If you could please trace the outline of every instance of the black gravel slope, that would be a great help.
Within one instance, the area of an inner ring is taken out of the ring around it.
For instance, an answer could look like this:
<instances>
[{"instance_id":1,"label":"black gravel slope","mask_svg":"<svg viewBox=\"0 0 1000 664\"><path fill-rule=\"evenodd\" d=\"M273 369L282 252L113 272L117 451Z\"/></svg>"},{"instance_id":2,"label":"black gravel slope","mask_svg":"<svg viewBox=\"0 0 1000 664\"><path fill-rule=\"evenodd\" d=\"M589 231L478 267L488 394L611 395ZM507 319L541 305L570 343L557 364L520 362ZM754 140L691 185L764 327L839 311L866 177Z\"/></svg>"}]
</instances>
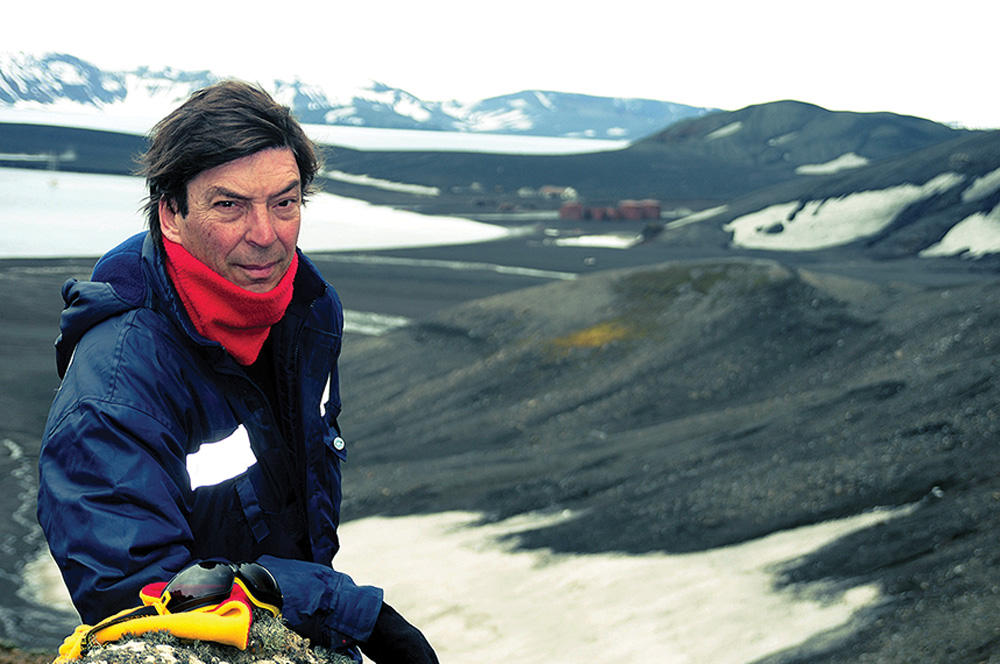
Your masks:
<instances>
[{"instance_id":1,"label":"black gravel slope","mask_svg":"<svg viewBox=\"0 0 1000 664\"><path fill-rule=\"evenodd\" d=\"M998 649L1000 486L998 467L1000 310L995 280L943 288L875 284L789 269L771 261L736 261L670 264L602 273L477 301L383 337L351 341L344 359L344 428L353 444L347 471L346 517L460 509L481 511L488 520L534 510L575 510L581 518L527 535L524 544L570 552L695 551L748 540L776 531L885 506L916 506L909 515L838 542L784 572L785 583L825 580L837 587L877 582L890 599L869 614L866 628L847 642L799 656L803 662L983 662Z\"/></svg>"}]
</instances>

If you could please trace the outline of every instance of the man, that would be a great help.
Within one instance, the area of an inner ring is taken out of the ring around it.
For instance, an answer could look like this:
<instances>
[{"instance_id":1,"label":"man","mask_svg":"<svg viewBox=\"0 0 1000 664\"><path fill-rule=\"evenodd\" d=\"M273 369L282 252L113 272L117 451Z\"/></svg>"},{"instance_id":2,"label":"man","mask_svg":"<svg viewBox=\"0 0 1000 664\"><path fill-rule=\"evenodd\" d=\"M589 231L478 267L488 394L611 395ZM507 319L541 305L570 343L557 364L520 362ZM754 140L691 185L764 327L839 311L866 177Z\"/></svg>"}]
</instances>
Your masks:
<instances>
[{"instance_id":1,"label":"man","mask_svg":"<svg viewBox=\"0 0 1000 664\"><path fill-rule=\"evenodd\" d=\"M67 281L56 359L62 382L48 418L40 459L39 520L81 617L89 625L137 603L138 592L147 582L164 581L193 561L214 558L259 562L273 574L283 594L283 616L291 629L323 645L346 648L360 661L355 645L376 662L438 662L426 638L384 602L381 589L358 585L330 565L339 547L340 465L346 453L336 420L341 408L337 368L344 320L338 297L307 258L296 249L301 207L320 166L314 148L294 118L260 89L238 82L224 82L199 92L155 126L143 164L150 197L146 206L149 230L124 242L97 262L90 282Z\"/></svg>"}]
</instances>

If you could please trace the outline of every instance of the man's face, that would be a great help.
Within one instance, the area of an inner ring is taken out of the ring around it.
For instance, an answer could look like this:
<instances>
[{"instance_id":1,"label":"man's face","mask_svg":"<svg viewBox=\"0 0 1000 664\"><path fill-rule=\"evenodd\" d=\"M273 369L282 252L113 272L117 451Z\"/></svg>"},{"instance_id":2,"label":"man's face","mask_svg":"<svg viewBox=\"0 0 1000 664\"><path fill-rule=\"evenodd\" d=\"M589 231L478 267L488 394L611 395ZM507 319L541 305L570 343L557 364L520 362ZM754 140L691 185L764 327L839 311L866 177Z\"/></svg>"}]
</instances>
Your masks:
<instances>
[{"instance_id":1,"label":"man's face","mask_svg":"<svg viewBox=\"0 0 1000 664\"><path fill-rule=\"evenodd\" d=\"M179 215L172 201L161 200L159 204L160 225L164 237L183 246L191 254L229 281L249 291L265 292L274 288L291 265L300 228L302 195L299 170L292 151L286 147L261 151L201 172L187 184L188 215Z\"/></svg>"}]
</instances>

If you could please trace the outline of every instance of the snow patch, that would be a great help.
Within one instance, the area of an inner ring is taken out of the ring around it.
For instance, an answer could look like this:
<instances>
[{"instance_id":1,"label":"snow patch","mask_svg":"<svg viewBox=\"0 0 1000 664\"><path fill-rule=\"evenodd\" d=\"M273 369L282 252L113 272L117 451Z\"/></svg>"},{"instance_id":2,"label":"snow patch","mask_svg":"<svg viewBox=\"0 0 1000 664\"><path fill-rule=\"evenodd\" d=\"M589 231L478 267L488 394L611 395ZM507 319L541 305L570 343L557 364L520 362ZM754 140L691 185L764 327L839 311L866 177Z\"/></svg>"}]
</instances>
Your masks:
<instances>
[{"instance_id":1,"label":"snow patch","mask_svg":"<svg viewBox=\"0 0 1000 664\"><path fill-rule=\"evenodd\" d=\"M774 137L768 140L768 144L770 147L774 147L782 145L787 143L794 139L797 136L798 132L791 132L780 136Z\"/></svg>"},{"instance_id":2,"label":"snow patch","mask_svg":"<svg viewBox=\"0 0 1000 664\"><path fill-rule=\"evenodd\" d=\"M368 336L379 336L394 329L406 326L413 321L405 317L368 312L344 310L344 332L362 334Z\"/></svg>"},{"instance_id":3,"label":"snow patch","mask_svg":"<svg viewBox=\"0 0 1000 664\"><path fill-rule=\"evenodd\" d=\"M724 231L733 233L733 244L744 248L787 251L814 250L838 246L875 234L887 227L902 210L913 203L944 191L961 183L964 177L954 173L944 173L922 185L906 184L882 190L857 192L841 198L810 201L804 204L797 202L774 205L763 210L740 217L723 226Z\"/></svg>"},{"instance_id":4,"label":"snow patch","mask_svg":"<svg viewBox=\"0 0 1000 664\"><path fill-rule=\"evenodd\" d=\"M411 118L418 122L427 122L432 118L432 114L416 99L411 97L404 97L395 104L394 109L400 115Z\"/></svg>"},{"instance_id":5,"label":"snow patch","mask_svg":"<svg viewBox=\"0 0 1000 664\"><path fill-rule=\"evenodd\" d=\"M1000 188L1000 168L995 170L974 179L968 188L962 192L962 200L967 203L982 199L991 195Z\"/></svg>"},{"instance_id":6,"label":"snow patch","mask_svg":"<svg viewBox=\"0 0 1000 664\"><path fill-rule=\"evenodd\" d=\"M49 72L58 82L64 86L80 86L87 85L88 81L83 77L78 67L66 62L53 62L49 67Z\"/></svg>"},{"instance_id":7,"label":"snow patch","mask_svg":"<svg viewBox=\"0 0 1000 664\"><path fill-rule=\"evenodd\" d=\"M136 177L100 175L0 168L0 257L98 256L144 228L144 220L139 212L145 193L144 180Z\"/></svg>"},{"instance_id":8,"label":"snow patch","mask_svg":"<svg viewBox=\"0 0 1000 664\"><path fill-rule=\"evenodd\" d=\"M529 130L534 127L532 117L516 104L512 103L509 110L481 113L472 113L469 118L471 127L478 132L496 132L511 129ZM516 100L523 106L523 100Z\"/></svg>"},{"instance_id":9,"label":"snow patch","mask_svg":"<svg viewBox=\"0 0 1000 664\"><path fill-rule=\"evenodd\" d=\"M305 251L343 251L363 249L417 247L472 243L499 239L509 234L506 228L489 224L451 217L424 215L417 213L372 205L364 201L320 193L312 198L304 209L299 245Z\"/></svg>"},{"instance_id":10,"label":"snow patch","mask_svg":"<svg viewBox=\"0 0 1000 664\"><path fill-rule=\"evenodd\" d=\"M706 140L714 140L729 136L738 133L743 127L742 121L737 121L732 123L714 131L707 135Z\"/></svg>"},{"instance_id":11,"label":"snow patch","mask_svg":"<svg viewBox=\"0 0 1000 664\"><path fill-rule=\"evenodd\" d=\"M869 161L867 158L860 156L853 152L848 152L831 161L820 164L809 164L800 166L795 169L796 174L811 175L821 175L830 174L867 165Z\"/></svg>"},{"instance_id":12,"label":"snow patch","mask_svg":"<svg viewBox=\"0 0 1000 664\"><path fill-rule=\"evenodd\" d=\"M305 125L305 129L311 138L321 144L362 150L439 151L477 152L499 154L577 154L609 151L623 149L630 145L628 140L609 140L481 133L391 129L326 125Z\"/></svg>"},{"instance_id":13,"label":"snow patch","mask_svg":"<svg viewBox=\"0 0 1000 664\"><path fill-rule=\"evenodd\" d=\"M332 171L324 171L320 174L331 179L357 185L373 187L389 191L393 191L425 196L440 196L440 188L414 184L400 183L364 175L356 175L337 170Z\"/></svg>"},{"instance_id":14,"label":"snow patch","mask_svg":"<svg viewBox=\"0 0 1000 664\"><path fill-rule=\"evenodd\" d=\"M642 240L641 236L631 235L626 236L610 234L602 235L586 235L577 237L561 238L552 241L557 246L586 247L624 249L628 249L634 246Z\"/></svg>"},{"instance_id":15,"label":"snow patch","mask_svg":"<svg viewBox=\"0 0 1000 664\"><path fill-rule=\"evenodd\" d=\"M542 106L549 110L554 111L556 110L552 101L548 96L539 91L534 91L533 93L535 97Z\"/></svg>"},{"instance_id":16,"label":"snow patch","mask_svg":"<svg viewBox=\"0 0 1000 664\"><path fill-rule=\"evenodd\" d=\"M985 255L1000 252L1000 204L987 213L978 213L971 215L952 227L940 242L920 252L920 257L943 257L960 255L964 258L980 258Z\"/></svg>"},{"instance_id":17,"label":"snow patch","mask_svg":"<svg viewBox=\"0 0 1000 664\"><path fill-rule=\"evenodd\" d=\"M728 205L722 205L711 208L709 208L695 212L682 217L665 225L665 228L670 229L679 228L690 224L700 222L718 216L728 209Z\"/></svg>"},{"instance_id":18,"label":"snow patch","mask_svg":"<svg viewBox=\"0 0 1000 664\"><path fill-rule=\"evenodd\" d=\"M401 518L374 517L348 522L341 527L342 548L336 566L359 582L383 586L393 605L423 630L443 661L536 664L563 662L676 664L698 662L741 664L755 661L796 646L832 630L850 630L853 616L881 600L876 584L837 589L816 584L781 590L774 585L782 566L845 535L912 511L912 507L874 512L777 533L749 542L693 554L602 555L567 555L544 550L517 550L517 534L582 516L568 511L552 515L525 515L483 527L481 515L458 512Z\"/></svg>"}]
</instances>

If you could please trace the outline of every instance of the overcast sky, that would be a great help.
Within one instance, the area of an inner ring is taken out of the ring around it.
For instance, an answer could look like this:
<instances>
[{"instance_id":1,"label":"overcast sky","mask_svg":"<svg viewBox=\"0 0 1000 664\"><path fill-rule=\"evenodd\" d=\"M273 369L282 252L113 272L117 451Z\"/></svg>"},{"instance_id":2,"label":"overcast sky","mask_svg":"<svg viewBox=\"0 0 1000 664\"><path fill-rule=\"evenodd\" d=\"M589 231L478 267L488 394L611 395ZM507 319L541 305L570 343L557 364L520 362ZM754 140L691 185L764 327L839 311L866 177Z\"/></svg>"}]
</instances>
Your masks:
<instances>
[{"instance_id":1,"label":"overcast sky","mask_svg":"<svg viewBox=\"0 0 1000 664\"><path fill-rule=\"evenodd\" d=\"M164 3L50 0L43 3L19 2L4 10L0 49L71 53L106 69L128 69L142 65L197 69L259 81L296 77L322 85L371 78L430 101L472 100L530 89L645 98L733 110L752 104L793 98L834 110L891 111L974 127L1000 128L1000 93L997 88L996 30L1000 20L1000 3L984 0L925 3L891 0L845 0L817 3L800 0L717 1L617 0L591 3L560 0L505 0L480 3L467 0L301 0L265 5L207 0L170 0Z\"/></svg>"}]
</instances>

